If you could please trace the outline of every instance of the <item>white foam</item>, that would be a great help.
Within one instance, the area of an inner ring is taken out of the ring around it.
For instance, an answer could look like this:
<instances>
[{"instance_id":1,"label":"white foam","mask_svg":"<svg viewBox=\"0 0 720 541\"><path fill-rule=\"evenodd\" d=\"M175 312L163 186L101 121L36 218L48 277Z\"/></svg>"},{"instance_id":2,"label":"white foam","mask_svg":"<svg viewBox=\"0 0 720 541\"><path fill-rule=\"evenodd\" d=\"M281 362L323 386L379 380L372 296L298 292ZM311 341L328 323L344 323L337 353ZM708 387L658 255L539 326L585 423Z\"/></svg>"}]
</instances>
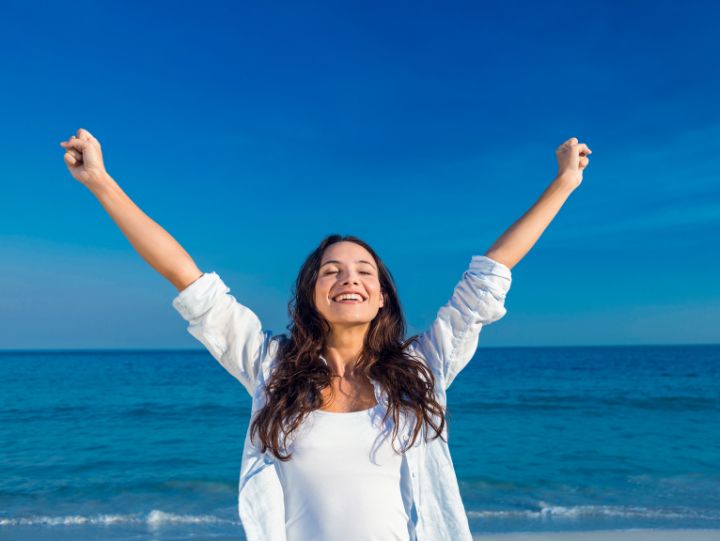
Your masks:
<instances>
[{"instance_id":1,"label":"white foam","mask_svg":"<svg viewBox=\"0 0 720 541\"><path fill-rule=\"evenodd\" d=\"M67 516L35 516L15 518L0 518L0 526L24 526L43 525L56 526L86 524L96 525L143 522L130 515L97 515L93 517L78 515L69 515Z\"/></svg>"},{"instance_id":2,"label":"white foam","mask_svg":"<svg viewBox=\"0 0 720 541\"><path fill-rule=\"evenodd\" d=\"M179 515L165 512L158 510L153 510L148 515L146 520L149 525L172 524L197 524L220 523L235 523L225 519L221 519L212 515Z\"/></svg>"},{"instance_id":3,"label":"white foam","mask_svg":"<svg viewBox=\"0 0 720 541\"><path fill-rule=\"evenodd\" d=\"M720 519L720 513L703 513L697 510L678 508L674 510L666 509L656 509L633 506L574 506L568 507L552 505L540 501L540 510L471 510L466 513L472 518L510 518L535 519L593 517L634 518L679 519L701 519L716 520Z\"/></svg>"},{"instance_id":4,"label":"white foam","mask_svg":"<svg viewBox=\"0 0 720 541\"><path fill-rule=\"evenodd\" d=\"M138 514L115 515L111 514L100 514L92 516L75 515L59 516L47 516L35 515L27 517L9 518L0 518L0 526L33 526L37 525L52 526L95 525L138 524L145 524L151 527L156 527L166 524L221 524L240 525L239 522L220 518L213 515L194 515L169 513L158 510L153 510L145 516Z\"/></svg>"}]
</instances>

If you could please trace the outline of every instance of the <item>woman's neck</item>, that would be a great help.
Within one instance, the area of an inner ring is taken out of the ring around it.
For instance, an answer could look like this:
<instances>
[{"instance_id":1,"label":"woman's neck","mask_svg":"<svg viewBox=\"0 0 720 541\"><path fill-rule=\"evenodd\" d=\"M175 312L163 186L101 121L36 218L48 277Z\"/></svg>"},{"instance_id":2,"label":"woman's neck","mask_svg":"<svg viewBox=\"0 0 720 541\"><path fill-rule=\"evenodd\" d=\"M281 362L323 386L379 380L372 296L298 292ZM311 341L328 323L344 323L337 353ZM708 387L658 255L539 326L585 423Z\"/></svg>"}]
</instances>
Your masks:
<instances>
[{"instance_id":1,"label":"woman's neck","mask_svg":"<svg viewBox=\"0 0 720 541\"><path fill-rule=\"evenodd\" d=\"M358 361L363 350L365 335L367 328L363 329L356 327L341 332L335 331L331 337L327 340L324 352L324 356L334 375L338 375L342 377L351 377Z\"/></svg>"}]
</instances>

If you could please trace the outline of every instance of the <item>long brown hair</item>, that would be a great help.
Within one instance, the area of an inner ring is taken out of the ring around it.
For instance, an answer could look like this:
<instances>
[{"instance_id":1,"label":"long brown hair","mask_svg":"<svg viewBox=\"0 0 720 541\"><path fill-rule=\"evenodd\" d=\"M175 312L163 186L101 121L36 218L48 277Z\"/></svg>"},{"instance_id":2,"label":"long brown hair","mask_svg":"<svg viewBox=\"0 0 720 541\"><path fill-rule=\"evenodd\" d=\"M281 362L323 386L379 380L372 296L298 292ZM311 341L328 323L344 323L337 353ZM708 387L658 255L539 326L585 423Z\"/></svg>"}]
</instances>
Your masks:
<instances>
[{"instance_id":1,"label":"long brown hair","mask_svg":"<svg viewBox=\"0 0 720 541\"><path fill-rule=\"evenodd\" d=\"M373 257L377 265L380 284L384 295L384 305L370 324L356 368L364 375L377 381L387 395L388 405L383 425L391 415L393 422L392 440L397 436L401 412L409 413L415 421L412 438L403 452L414 444L424 424L435 430L434 438L441 437L446 422L444 409L434 396L435 377L423 361L406 353L406 348L417 339L417 334L405 340L406 326L392 275L372 248L365 242L354 236L333 234L326 237L306 259L299 272L288 307L291 322L288 326L290 337L285 336L279 345L277 362L265 387L265 405L257 414L251 424L251 442L257 433L262 444L261 453L269 449L280 460L290 460L292 453L282 454L280 438L282 434L282 447L286 448L288 437L297 429L308 414L322 406L322 390L331 385L331 370L320 357L332 328L314 305L314 291L323 254L327 246L342 241L353 242L365 248Z\"/></svg>"}]
</instances>

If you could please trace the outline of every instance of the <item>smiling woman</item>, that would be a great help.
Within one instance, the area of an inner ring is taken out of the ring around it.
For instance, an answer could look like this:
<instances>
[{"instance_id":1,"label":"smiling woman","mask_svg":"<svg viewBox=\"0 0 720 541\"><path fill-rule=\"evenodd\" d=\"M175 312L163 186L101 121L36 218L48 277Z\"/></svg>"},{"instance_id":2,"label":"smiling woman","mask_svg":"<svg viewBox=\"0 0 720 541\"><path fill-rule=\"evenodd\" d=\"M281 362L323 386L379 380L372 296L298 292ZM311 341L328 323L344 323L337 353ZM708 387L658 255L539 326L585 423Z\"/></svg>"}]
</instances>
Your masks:
<instances>
[{"instance_id":1,"label":"smiling woman","mask_svg":"<svg viewBox=\"0 0 720 541\"><path fill-rule=\"evenodd\" d=\"M176 297L172 304L190 323L189 330L247 389L253 398L252 418L245 441L240 479L239 513L249 539L302 541L308 539L468 540L472 539L449 452L445 414L447 386L474 355L481 327L504 316L504 301L512 280L509 268L485 256L474 256L450 299L426 333L405 339L405 323L392 276L371 246L355 236L328 235L307 257L298 274L289 307L292 319L289 336L264 333L256 315L228 294L229 290L215 273L205 274Z\"/></svg>"},{"instance_id":2,"label":"smiling woman","mask_svg":"<svg viewBox=\"0 0 720 541\"><path fill-rule=\"evenodd\" d=\"M184 249L131 201L105 170L98 140L83 129L62 144L66 151L65 162L74 178L90 189L143 258L176 286L179 292L171 304L189 324L188 330L230 374L240 381L252 397L251 421L245 438L239 484L238 510L249 541L359 540L376 539L403 541L468 541L472 538L449 451L446 420L447 389L476 352L481 328L505 316L505 299L512 280L511 269L529 250L572 191L580 184L590 151L573 137L557 148L559 174L533 207L495 242L486 254L473 256L449 300L426 331L406 339L406 325L392 275L375 251L364 241L354 236L329 235L309 254L300 269L289 305L289 335L271 336L251 309L238 302L216 272L202 273Z\"/></svg>"},{"instance_id":3,"label":"smiling woman","mask_svg":"<svg viewBox=\"0 0 720 541\"><path fill-rule=\"evenodd\" d=\"M432 391L435 385L433 374L422 361L408 355L404 320L393 279L382 261L368 244L354 236L330 235L309 255L300 270L289 307L292 318L290 337L282 343L276 368L266 386L267 404L251 425L252 434L259 433L263 453L269 448L279 460L289 460L293 452L283 453L286 441L310 413L318 409L340 413L366 409L377 402L372 382L377 380L388 396L387 416L398 422L402 410L411 410L415 417L435 428L436 437L441 434L444 423L443 412ZM360 300L338 300L344 294L355 294ZM422 431L419 423L413 431L414 438Z\"/></svg>"}]
</instances>

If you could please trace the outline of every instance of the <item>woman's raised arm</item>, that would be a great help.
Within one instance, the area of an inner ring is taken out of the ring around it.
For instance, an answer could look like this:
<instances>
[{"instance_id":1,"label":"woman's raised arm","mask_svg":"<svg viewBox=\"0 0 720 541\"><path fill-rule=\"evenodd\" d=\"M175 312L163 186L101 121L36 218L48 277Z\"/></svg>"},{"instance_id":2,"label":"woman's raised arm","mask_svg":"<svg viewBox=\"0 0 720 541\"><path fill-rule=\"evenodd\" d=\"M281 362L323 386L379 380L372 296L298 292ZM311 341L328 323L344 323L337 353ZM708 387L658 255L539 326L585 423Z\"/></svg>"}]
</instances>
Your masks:
<instances>
[{"instance_id":1,"label":"woman's raised arm","mask_svg":"<svg viewBox=\"0 0 720 541\"><path fill-rule=\"evenodd\" d=\"M105 169L99 141L86 130L81 128L69 140L59 143L66 150L64 160L72 176L90 190L96 197L135 249L145 261L181 291L196 280L203 274L190 256L172 236L142 211L125 193Z\"/></svg>"},{"instance_id":2,"label":"woman's raised arm","mask_svg":"<svg viewBox=\"0 0 720 541\"><path fill-rule=\"evenodd\" d=\"M587 157L591 152L587 145L579 143L577 138L570 138L557 148L556 153L558 164L558 175L529 210L499 237L496 241L488 250L485 255L505 265L511 269L527 254L556 215L569 196L582 182L583 172L589 161Z\"/></svg>"}]
</instances>

